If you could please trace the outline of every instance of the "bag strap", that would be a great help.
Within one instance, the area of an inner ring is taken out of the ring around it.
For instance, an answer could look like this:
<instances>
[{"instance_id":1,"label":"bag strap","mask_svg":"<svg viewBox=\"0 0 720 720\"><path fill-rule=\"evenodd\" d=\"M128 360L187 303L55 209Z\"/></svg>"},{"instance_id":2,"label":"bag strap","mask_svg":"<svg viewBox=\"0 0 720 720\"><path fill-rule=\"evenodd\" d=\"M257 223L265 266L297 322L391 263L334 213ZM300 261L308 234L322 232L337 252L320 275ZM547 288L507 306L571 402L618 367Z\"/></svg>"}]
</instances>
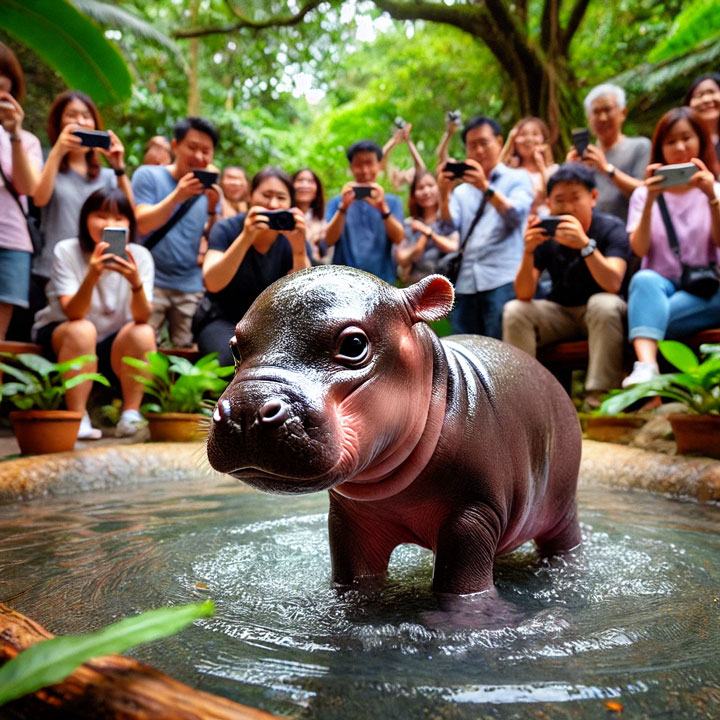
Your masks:
<instances>
[{"instance_id":1,"label":"bag strap","mask_svg":"<svg viewBox=\"0 0 720 720\"><path fill-rule=\"evenodd\" d=\"M464 252L464 248L483 214L489 200L489 195L485 192L477 211L469 228L468 232L459 249L461 254ZM493 182L495 179L495 173L490 173L489 182Z\"/></svg>"},{"instance_id":2,"label":"bag strap","mask_svg":"<svg viewBox=\"0 0 720 720\"><path fill-rule=\"evenodd\" d=\"M658 206L665 226L669 244L671 249L679 259L679 246L676 232L673 225L664 196L660 194L657 199Z\"/></svg>"},{"instance_id":3,"label":"bag strap","mask_svg":"<svg viewBox=\"0 0 720 720\"><path fill-rule=\"evenodd\" d=\"M17 192L12 184L8 179L3 170L0 164L0 175L2 178L5 186L10 194L13 198L17 204L24 218L27 220L27 214L21 203L19 196Z\"/></svg>"},{"instance_id":4,"label":"bag strap","mask_svg":"<svg viewBox=\"0 0 720 720\"><path fill-rule=\"evenodd\" d=\"M148 250L152 250L183 217L184 217L194 204L202 195L202 193L183 202L177 211L171 216L169 220L145 239L144 245Z\"/></svg>"}]
</instances>

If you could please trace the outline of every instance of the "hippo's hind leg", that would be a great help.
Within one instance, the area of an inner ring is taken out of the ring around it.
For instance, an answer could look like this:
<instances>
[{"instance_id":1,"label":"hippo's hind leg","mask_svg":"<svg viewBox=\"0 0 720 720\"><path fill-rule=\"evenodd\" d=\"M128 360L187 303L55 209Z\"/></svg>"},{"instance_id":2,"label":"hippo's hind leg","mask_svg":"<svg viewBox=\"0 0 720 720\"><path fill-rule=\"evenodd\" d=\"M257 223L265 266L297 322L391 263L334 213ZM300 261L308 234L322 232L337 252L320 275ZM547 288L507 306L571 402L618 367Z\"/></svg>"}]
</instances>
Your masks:
<instances>
[{"instance_id":1,"label":"hippo's hind leg","mask_svg":"<svg viewBox=\"0 0 720 720\"><path fill-rule=\"evenodd\" d=\"M577 507L574 505L568 512L550 531L534 539L538 552L542 557L548 557L566 552L578 546L581 542L581 534L577 518Z\"/></svg>"}]
</instances>

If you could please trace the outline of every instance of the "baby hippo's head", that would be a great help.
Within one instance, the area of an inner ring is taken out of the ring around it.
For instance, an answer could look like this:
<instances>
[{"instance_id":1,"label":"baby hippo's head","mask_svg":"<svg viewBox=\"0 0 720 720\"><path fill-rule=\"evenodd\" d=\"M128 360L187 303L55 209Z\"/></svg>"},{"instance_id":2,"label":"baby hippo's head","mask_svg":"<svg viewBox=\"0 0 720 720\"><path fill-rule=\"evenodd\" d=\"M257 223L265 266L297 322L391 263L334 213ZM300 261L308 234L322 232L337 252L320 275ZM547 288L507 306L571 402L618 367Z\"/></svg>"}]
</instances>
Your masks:
<instances>
[{"instance_id":1,"label":"baby hippo's head","mask_svg":"<svg viewBox=\"0 0 720 720\"><path fill-rule=\"evenodd\" d=\"M443 276L433 275L402 291L370 274L343 266L325 266L290 274L265 290L242 318L231 341L237 373L215 406L207 447L209 462L216 470L230 474L261 490L280 493L299 493L327 489L347 481L376 482L392 471L393 463L408 456L421 431L431 402L433 370L433 334L423 321L439 319L448 313L453 303L453 287Z\"/></svg>"}]
</instances>

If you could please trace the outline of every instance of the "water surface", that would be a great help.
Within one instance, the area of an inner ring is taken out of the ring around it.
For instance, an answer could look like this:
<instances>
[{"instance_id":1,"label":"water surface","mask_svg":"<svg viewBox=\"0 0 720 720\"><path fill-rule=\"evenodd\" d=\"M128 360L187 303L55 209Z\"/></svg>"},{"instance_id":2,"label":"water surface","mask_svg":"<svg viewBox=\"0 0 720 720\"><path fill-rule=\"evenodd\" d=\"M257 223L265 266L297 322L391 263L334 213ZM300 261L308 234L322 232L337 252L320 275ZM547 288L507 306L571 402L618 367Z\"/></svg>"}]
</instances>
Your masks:
<instances>
[{"instance_id":1,"label":"water surface","mask_svg":"<svg viewBox=\"0 0 720 720\"><path fill-rule=\"evenodd\" d=\"M504 603L515 608L515 618L492 628L466 629L436 624L436 603L430 591L432 556L422 549L405 545L394 552L387 584L366 597L353 592L340 596L330 588L326 493L294 498L246 492L232 480L220 484L200 476L196 481L146 485L49 498L0 507L0 598L57 633L83 633L144 609L213 598L218 613L175 636L129 653L198 688L295 718L358 720L384 718L600 718L614 715L605 702L621 702L626 718L720 718L720 509L629 492L584 489L579 496L584 545L567 560L538 561L530 544L496 562L496 585Z\"/></svg>"}]
</instances>

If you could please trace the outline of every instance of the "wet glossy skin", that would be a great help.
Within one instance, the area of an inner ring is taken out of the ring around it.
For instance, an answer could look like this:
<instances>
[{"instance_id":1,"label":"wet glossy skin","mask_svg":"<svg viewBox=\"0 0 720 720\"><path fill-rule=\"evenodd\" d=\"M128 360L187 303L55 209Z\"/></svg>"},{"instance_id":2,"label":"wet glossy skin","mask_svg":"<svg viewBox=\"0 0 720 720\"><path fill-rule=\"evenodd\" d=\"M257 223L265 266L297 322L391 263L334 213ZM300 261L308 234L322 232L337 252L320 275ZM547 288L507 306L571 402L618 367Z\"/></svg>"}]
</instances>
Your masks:
<instances>
[{"instance_id":1,"label":"wet glossy skin","mask_svg":"<svg viewBox=\"0 0 720 720\"><path fill-rule=\"evenodd\" d=\"M348 585L362 578L384 576L393 547L410 541L435 551L434 589L441 594L467 595L491 589L493 557L534 538L544 554L567 549L580 542L575 512L575 490L580 454L580 432L574 408L558 383L534 359L510 346L479 336L458 336L441 342L423 321L446 315L453 302L452 286L441 276L432 276L402 291L364 272L330 265L292 274L265 290L238 325L236 335L237 373L216 407L207 448L211 465L263 490L282 494L330 489L330 540L335 584Z\"/></svg>"}]
</instances>

